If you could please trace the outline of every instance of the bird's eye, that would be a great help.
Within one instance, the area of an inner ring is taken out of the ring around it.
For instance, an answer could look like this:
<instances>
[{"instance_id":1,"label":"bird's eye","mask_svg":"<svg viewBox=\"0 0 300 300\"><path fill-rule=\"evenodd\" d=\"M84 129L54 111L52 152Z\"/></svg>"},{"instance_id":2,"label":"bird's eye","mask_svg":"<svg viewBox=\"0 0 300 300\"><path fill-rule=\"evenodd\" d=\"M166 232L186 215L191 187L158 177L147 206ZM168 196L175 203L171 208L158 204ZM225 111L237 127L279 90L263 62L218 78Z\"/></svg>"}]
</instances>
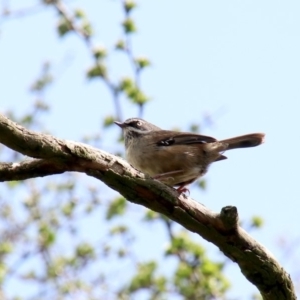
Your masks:
<instances>
[{"instance_id":1,"label":"bird's eye","mask_svg":"<svg viewBox=\"0 0 300 300\"><path fill-rule=\"evenodd\" d=\"M139 127L142 126L142 122L141 121L137 121L136 125Z\"/></svg>"}]
</instances>

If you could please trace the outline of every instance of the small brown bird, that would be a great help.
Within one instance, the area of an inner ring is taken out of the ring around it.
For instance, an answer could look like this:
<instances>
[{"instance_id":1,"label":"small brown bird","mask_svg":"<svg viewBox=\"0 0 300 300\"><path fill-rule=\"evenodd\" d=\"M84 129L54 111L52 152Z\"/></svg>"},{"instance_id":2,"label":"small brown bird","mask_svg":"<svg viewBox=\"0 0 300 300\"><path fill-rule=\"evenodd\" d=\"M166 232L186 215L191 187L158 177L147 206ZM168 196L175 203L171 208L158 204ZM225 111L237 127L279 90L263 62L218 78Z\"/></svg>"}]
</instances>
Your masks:
<instances>
[{"instance_id":1,"label":"small brown bird","mask_svg":"<svg viewBox=\"0 0 300 300\"><path fill-rule=\"evenodd\" d=\"M257 146L263 143L264 139L264 134L260 133L256 133L244 135L219 141L212 137L191 133L164 130L140 118L131 118L123 122L114 122L123 129L124 133L126 153L126 158L131 165L154 178L159 180L170 186L177 186L179 194L189 190L185 187L205 174L210 164L228 158L223 155L224 151L239 148L244 148Z\"/></svg>"}]
</instances>

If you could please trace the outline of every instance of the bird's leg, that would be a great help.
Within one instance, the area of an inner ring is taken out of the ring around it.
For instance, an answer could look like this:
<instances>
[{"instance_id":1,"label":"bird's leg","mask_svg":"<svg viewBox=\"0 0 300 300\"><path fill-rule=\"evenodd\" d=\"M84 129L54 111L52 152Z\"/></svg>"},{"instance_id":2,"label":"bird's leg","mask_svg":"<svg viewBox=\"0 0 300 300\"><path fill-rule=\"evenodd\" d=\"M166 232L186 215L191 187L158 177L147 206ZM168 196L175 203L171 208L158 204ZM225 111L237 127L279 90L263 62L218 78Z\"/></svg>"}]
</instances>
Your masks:
<instances>
[{"instance_id":1,"label":"bird's leg","mask_svg":"<svg viewBox=\"0 0 300 300\"><path fill-rule=\"evenodd\" d=\"M176 189L180 196L182 193L186 194L184 193L188 193L189 196L190 192L188 188L187 189L186 184L182 184L184 185L181 185L177 188Z\"/></svg>"},{"instance_id":2,"label":"bird's leg","mask_svg":"<svg viewBox=\"0 0 300 300\"><path fill-rule=\"evenodd\" d=\"M173 174L174 175L182 174L183 171L181 170L175 170L170 172L158 174L152 177L155 179L162 181L162 182L167 179L171 179ZM187 193L190 194L190 192L188 188L187 187L186 189L187 183L181 183L176 189L180 195L183 193L189 192ZM191 182L187 182L189 183Z\"/></svg>"}]
</instances>

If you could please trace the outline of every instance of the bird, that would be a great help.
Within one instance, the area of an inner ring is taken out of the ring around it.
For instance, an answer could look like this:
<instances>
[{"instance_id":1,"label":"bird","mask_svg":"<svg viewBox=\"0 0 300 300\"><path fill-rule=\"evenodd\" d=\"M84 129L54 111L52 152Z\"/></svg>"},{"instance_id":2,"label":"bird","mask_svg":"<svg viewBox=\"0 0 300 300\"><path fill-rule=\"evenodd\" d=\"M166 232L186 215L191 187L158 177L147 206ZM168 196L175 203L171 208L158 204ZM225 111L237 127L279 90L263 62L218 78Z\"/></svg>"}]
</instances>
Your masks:
<instances>
[{"instance_id":1,"label":"bird","mask_svg":"<svg viewBox=\"0 0 300 300\"><path fill-rule=\"evenodd\" d=\"M129 118L123 122L115 121L114 123L122 128L124 134L126 158L131 165L137 169L162 182L171 187L176 187L179 194L189 192L187 186L204 175L207 171L210 164L227 158L224 154L225 151L239 148L255 147L263 143L265 135L262 133L255 133L243 135L219 141L212 137L194 133L165 130L140 118Z\"/></svg>"}]
</instances>

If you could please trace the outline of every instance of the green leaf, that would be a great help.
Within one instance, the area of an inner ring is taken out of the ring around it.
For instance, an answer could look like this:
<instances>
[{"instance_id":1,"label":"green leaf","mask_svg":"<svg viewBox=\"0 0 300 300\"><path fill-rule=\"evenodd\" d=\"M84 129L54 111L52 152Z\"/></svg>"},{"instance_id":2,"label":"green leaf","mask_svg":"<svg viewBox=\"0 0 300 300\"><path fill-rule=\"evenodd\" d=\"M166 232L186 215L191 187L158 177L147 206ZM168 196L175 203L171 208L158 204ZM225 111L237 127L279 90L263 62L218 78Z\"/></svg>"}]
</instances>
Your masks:
<instances>
[{"instance_id":1,"label":"green leaf","mask_svg":"<svg viewBox=\"0 0 300 300\"><path fill-rule=\"evenodd\" d=\"M135 61L139 68L142 69L150 65L150 61L147 58L143 57L139 57L141 58L136 58Z\"/></svg>"},{"instance_id":2,"label":"green leaf","mask_svg":"<svg viewBox=\"0 0 300 300\"><path fill-rule=\"evenodd\" d=\"M57 28L59 36L64 36L69 32L73 30L72 25L68 20L63 17L62 17L59 22L57 26Z\"/></svg>"},{"instance_id":3,"label":"green leaf","mask_svg":"<svg viewBox=\"0 0 300 300\"><path fill-rule=\"evenodd\" d=\"M140 89L136 88L134 89L132 89L128 94L129 99L132 100L133 103L140 104L145 104L149 99Z\"/></svg>"},{"instance_id":4,"label":"green leaf","mask_svg":"<svg viewBox=\"0 0 300 300\"><path fill-rule=\"evenodd\" d=\"M95 58L100 60L101 59L105 58L107 56L107 52L105 48L100 46L96 47L94 47L92 51L93 51L93 54Z\"/></svg>"},{"instance_id":5,"label":"green leaf","mask_svg":"<svg viewBox=\"0 0 300 300\"><path fill-rule=\"evenodd\" d=\"M39 232L39 241L42 246L42 247L47 248L53 244L54 244L56 237L55 233L51 229L47 224L44 223L40 225Z\"/></svg>"},{"instance_id":6,"label":"green leaf","mask_svg":"<svg viewBox=\"0 0 300 300\"><path fill-rule=\"evenodd\" d=\"M129 287L129 291L132 292L142 288L147 288L151 286L153 282L153 278L155 270L156 270L157 266L156 262L152 261L151 262L140 264L138 267L138 272L137 274L132 280Z\"/></svg>"},{"instance_id":7,"label":"green leaf","mask_svg":"<svg viewBox=\"0 0 300 300\"><path fill-rule=\"evenodd\" d=\"M124 50L125 48L125 42L122 40L120 40L116 43L115 48L118 50Z\"/></svg>"},{"instance_id":8,"label":"green leaf","mask_svg":"<svg viewBox=\"0 0 300 300\"><path fill-rule=\"evenodd\" d=\"M0 284L1 282L1 285L6 277L8 269L7 270L7 265L2 262L0 262Z\"/></svg>"},{"instance_id":9,"label":"green leaf","mask_svg":"<svg viewBox=\"0 0 300 300\"><path fill-rule=\"evenodd\" d=\"M159 218L159 214L158 213L151 210L147 210L144 218L147 221L157 220Z\"/></svg>"},{"instance_id":10,"label":"green leaf","mask_svg":"<svg viewBox=\"0 0 300 300\"><path fill-rule=\"evenodd\" d=\"M199 124L191 124L190 129L191 132L198 133L200 131L200 127Z\"/></svg>"},{"instance_id":11,"label":"green leaf","mask_svg":"<svg viewBox=\"0 0 300 300\"><path fill-rule=\"evenodd\" d=\"M122 234L128 232L128 227L124 225L117 225L119 226L115 226L110 229L110 231L111 235L120 234Z\"/></svg>"},{"instance_id":12,"label":"green leaf","mask_svg":"<svg viewBox=\"0 0 300 300\"><path fill-rule=\"evenodd\" d=\"M79 245L78 245L75 251L76 252L76 256L78 257L87 259L88 258L95 258L95 252L94 247L87 243L83 243Z\"/></svg>"},{"instance_id":13,"label":"green leaf","mask_svg":"<svg viewBox=\"0 0 300 300\"><path fill-rule=\"evenodd\" d=\"M89 37L92 36L93 32L93 29L91 25L88 21L84 21L82 25L82 30L84 31L85 35Z\"/></svg>"},{"instance_id":14,"label":"green leaf","mask_svg":"<svg viewBox=\"0 0 300 300\"><path fill-rule=\"evenodd\" d=\"M107 211L106 215L106 219L109 220L117 216L123 215L127 206L127 202L125 198L123 197L119 197L111 202Z\"/></svg>"},{"instance_id":15,"label":"green leaf","mask_svg":"<svg viewBox=\"0 0 300 300\"><path fill-rule=\"evenodd\" d=\"M117 252L118 257L121 258L125 257L127 254L127 250L124 248L120 248Z\"/></svg>"},{"instance_id":16,"label":"green leaf","mask_svg":"<svg viewBox=\"0 0 300 300\"><path fill-rule=\"evenodd\" d=\"M198 184L201 189L204 190L205 190L207 186L206 182L207 183L205 179L202 179L198 181Z\"/></svg>"},{"instance_id":17,"label":"green leaf","mask_svg":"<svg viewBox=\"0 0 300 300\"><path fill-rule=\"evenodd\" d=\"M80 19L84 19L86 16L85 12L81 9L75 9L74 14L76 18Z\"/></svg>"},{"instance_id":18,"label":"green leaf","mask_svg":"<svg viewBox=\"0 0 300 300\"><path fill-rule=\"evenodd\" d=\"M13 250L14 249L12 244L10 242L6 241L2 241L2 243L0 245L0 256L2 257L7 254L11 253Z\"/></svg>"},{"instance_id":19,"label":"green leaf","mask_svg":"<svg viewBox=\"0 0 300 300\"><path fill-rule=\"evenodd\" d=\"M125 1L124 2L124 8L126 12L126 13L130 13L133 9L134 8L136 7L136 3L133 1L127 0Z\"/></svg>"},{"instance_id":20,"label":"green leaf","mask_svg":"<svg viewBox=\"0 0 300 300\"><path fill-rule=\"evenodd\" d=\"M98 77L105 78L107 74L106 66L102 64L97 64L97 65L89 69L87 73L87 77L90 79Z\"/></svg>"},{"instance_id":21,"label":"green leaf","mask_svg":"<svg viewBox=\"0 0 300 300\"><path fill-rule=\"evenodd\" d=\"M62 274L64 269L65 268L67 264L67 260L65 258L61 257L57 257L57 258L49 262L48 268L47 269L47 273L50 278L55 278L59 275L57 274Z\"/></svg>"},{"instance_id":22,"label":"green leaf","mask_svg":"<svg viewBox=\"0 0 300 300\"><path fill-rule=\"evenodd\" d=\"M257 228L261 228L263 225L264 224L264 220L259 216L253 216L251 220L251 224L252 222L251 226Z\"/></svg>"},{"instance_id":23,"label":"green leaf","mask_svg":"<svg viewBox=\"0 0 300 300\"><path fill-rule=\"evenodd\" d=\"M123 78L120 83L119 86L120 91L123 91L127 93L134 88L134 84L131 78L127 77L125 78Z\"/></svg>"},{"instance_id":24,"label":"green leaf","mask_svg":"<svg viewBox=\"0 0 300 300\"><path fill-rule=\"evenodd\" d=\"M142 104L146 103L149 99L135 84L129 77L122 79L122 80L119 85L119 90L123 91L132 102L138 104Z\"/></svg>"},{"instance_id":25,"label":"green leaf","mask_svg":"<svg viewBox=\"0 0 300 300\"><path fill-rule=\"evenodd\" d=\"M6 182L7 186L12 189L19 186L20 184L21 186L21 181L10 181Z\"/></svg>"},{"instance_id":26,"label":"green leaf","mask_svg":"<svg viewBox=\"0 0 300 300\"><path fill-rule=\"evenodd\" d=\"M113 122L115 121L115 117L114 117L110 115L108 117L107 115L104 119L103 124L104 127L108 127L114 124Z\"/></svg>"},{"instance_id":27,"label":"green leaf","mask_svg":"<svg viewBox=\"0 0 300 300\"><path fill-rule=\"evenodd\" d=\"M123 26L123 30L124 28L125 33L132 33L136 32L136 28L135 24L133 20L129 18L128 18L124 20L122 24Z\"/></svg>"},{"instance_id":28,"label":"green leaf","mask_svg":"<svg viewBox=\"0 0 300 300\"><path fill-rule=\"evenodd\" d=\"M71 216L76 206L76 203L73 201L69 201L69 202L65 204L62 208L62 211L65 216Z\"/></svg>"}]
</instances>

